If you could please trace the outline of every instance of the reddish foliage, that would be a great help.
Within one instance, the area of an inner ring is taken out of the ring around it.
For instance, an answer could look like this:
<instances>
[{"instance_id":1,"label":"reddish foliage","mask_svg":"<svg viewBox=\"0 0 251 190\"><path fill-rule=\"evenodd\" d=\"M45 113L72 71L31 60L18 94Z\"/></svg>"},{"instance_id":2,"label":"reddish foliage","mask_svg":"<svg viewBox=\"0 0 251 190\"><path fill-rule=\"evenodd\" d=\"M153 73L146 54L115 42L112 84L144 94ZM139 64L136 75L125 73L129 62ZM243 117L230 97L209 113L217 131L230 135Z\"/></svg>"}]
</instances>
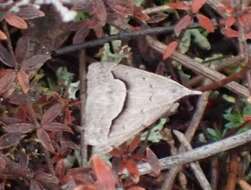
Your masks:
<instances>
[{"instance_id":1,"label":"reddish foliage","mask_svg":"<svg viewBox=\"0 0 251 190\"><path fill-rule=\"evenodd\" d=\"M167 5L174 9L181 10L186 10L186 11L190 10L190 5L186 2L181 1L181 2L170 3Z\"/></svg>"},{"instance_id":2,"label":"reddish foliage","mask_svg":"<svg viewBox=\"0 0 251 190\"><path fill-rule=\"evenodd\" d=\"M213 22L207 17L201 14L197 14L196 16L201 27L202 27L208 31L206 32L214 32L215 29L214 26Z\"/></svg>"},{"instance_id":3,"label":"reddish foliage","mask_svg":"<svg viewBox=\"0 0 251 190\"><path fill-rule=\"evenodd\" d=\"M18 82L22 89L25 94L27 94L30 88L29 81L29 76L22 70L20 70L17 74L17 78Z\"/></svg>"},{"instance_id":4,"label":"reddish foliage","mask_svg":"<svg viewBox=\"0 0 251 190\"><path fill-rule=\"evenodd\" d=\"M175 41L173 41L169 43L166 48L163 54L163 60L167 59L168 58L173 54L177 47L178 43Z\"/></svg>"},{"instance_id":5,"label":"reddish foliage","mask_svg":"<svg viewBox=\"0 0 251 190\"><path fill-rule=\"evenodd\" d=\"M206 0L193 0L192 3L192 11L193 13L197 13L200 9L206 2Z\"/></svg>"},{"instance_id":6,"label":"reddish foliage","mask_svg":"<svg viewBox=\"0 0 251 190\"><path fill-rule=\"evenodd\" d=\"M42 128L40 128L39 130L38 128L36 135L37 133L37 136L44 148L48 150L49 152L53 153L55 152L55 148L53 147L52 142L47 132Z\"/></svg>"},{"instance_id":7,"label":"reddish foliage","mask_svg":"<svg viewBox=\"0 0 251 190\"><path fill-rule=\"evenodd\" d=\"M161 168L159 160L155 153L149 148L147 148L146 151L146 159L147 161L151 166L153 173L154 176L158 176L160 174L161 170Z\"/></svg>"},{"instance_id":8,"label":"reddish foliage","mask_svg":"<svg viewBox=\"0 0 251 190\"><path fill-rule=\"evenodd\" d=\"M24 19L14 14L10 13L6 13L4 19L5 17L6 22L12 26L13 26L19 29L27 29L28 27L28 25Z\"/></svg>"},{"instance_id":9,"label":"reddish foliage","mask_svg":"<svg viewBox=\"0 0 251 190\"><path fill-rule=\"evenodd\" d=\"M95 173L97 180L97 185L98 189L103 190L107 190L107 189L111 190L115 190L116 188L115 189L116 184L116 180L112 171L112 170L106 162L101 159L98 155L93 155L91 159L92 163L92 167Z\"/></svg>"},{"instance_id":10,"label":"reddish foliage","mask_svg":"<svg viewBox=\"0 0 251 190\"><path fill-rule=\"evenodd\" d=\"M183 30L189 26L192 22L192 17L189 15L187 15L185 16L179 20L179 22L175 25L175 29L174 30L176 35L179 35L181 32Z\"/></svg>"}]
</instances>

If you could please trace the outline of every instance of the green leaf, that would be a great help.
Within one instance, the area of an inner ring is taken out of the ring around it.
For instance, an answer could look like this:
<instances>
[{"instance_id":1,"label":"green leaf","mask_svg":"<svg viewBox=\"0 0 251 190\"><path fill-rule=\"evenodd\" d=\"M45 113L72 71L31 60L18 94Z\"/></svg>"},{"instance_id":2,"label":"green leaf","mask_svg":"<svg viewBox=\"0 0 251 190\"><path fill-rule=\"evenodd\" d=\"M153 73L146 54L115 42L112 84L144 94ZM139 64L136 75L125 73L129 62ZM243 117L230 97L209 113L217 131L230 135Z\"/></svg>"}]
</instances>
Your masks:
<instances>
[{"instance_id":1,"label":"green leaf","mask_svg":"<svg viewBox=\"0 0 251 190\"><path fill-rule=\"evenodd\" d=\"M223 138L223 134L217 129L209 128L205 129L207 130L208 136L210 140L214 141L218 141L222 139Z\"/></svg>"},{"instance_id":2,"label":"green leaf","mask_svg":"<svg viewBox=\"0 0 251 190\"><path fill-rule=\"evenodd\" d=\"M56 72L57 79L59 83L66 85L64 86L69 86L70 83L72 83L74 76L74 74L68 71L69 70L65 67L59 67Z\"/></svg>"},{"instance_id":3,"label":"green leaf","mask_svg":"<svg viewBox=\"0 0 251 190\"><path fill-rule=\"evenodd\" d=\"M231 107L230 109L226 110L225 114L223 116L226 121L227 119L227 124L226 122L225 127L229 129L232 128L237 128L241 126L241 124L242 126L244 122L242 114L238 111L234 111Z\"/></svg>"},{"instance_id":4,"label":"green leaf","mask_svg":"<svg viewBox=\"0 0 251 190\"><path fill-rule=\"evenodd\" d=\"M147 139L147 140L151 142L156 143L161 142L159 141L163 138L161 134L161 130L163 129L165 124L167 121L168 120L163 118L161 119L160 119L159 123L150 129L150 131L148 131L144 132L141 136L141 140L143 141Z\"/></svg>"},{"instance_id":5,"label":"green leaf","mask_svg":"<svg viewBox=\"0 0 251 190\"><path fill-rule=\"evenodd\" d=\"M243 110L243 115L251 115L251 104L246 104Z\"/></svg>"},{"instance_id":6,"label":"green leaf","mask_svg":"<svg viewBox=\"0 0 251 190\"><path fill-rule=\"evenodd\" d=\"M191 36L192 38L190 30L186 30L186 31L182 37L180 42L179 44L179 48L180 52L184 54L189 50L191 43Z\"/></svg>"}]
</instances>

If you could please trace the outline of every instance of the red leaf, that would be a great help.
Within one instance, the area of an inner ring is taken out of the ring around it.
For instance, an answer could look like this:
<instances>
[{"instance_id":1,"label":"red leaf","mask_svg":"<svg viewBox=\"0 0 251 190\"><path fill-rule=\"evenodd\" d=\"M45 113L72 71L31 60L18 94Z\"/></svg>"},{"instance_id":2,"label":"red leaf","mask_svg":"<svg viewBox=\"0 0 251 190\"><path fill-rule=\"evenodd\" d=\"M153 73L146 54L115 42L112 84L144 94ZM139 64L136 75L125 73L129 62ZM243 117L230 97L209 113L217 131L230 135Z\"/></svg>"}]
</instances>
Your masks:
<instances>
[{"instance_id":1,"label":"red leaf","mask_svg":"<svg viewBox=\"0 0 251 190\"><path fill-rule=\"evenodd\" d=\"M1 62L6 65L10 67L14 67L15 66L15 62L13 58L13 57L5 47L1 44L0 45L0 62Z\"/></svg>"},{"instance_id":2,"label":"red leaf","mask_svg":"<svg viewBox=\"0 0 251 190\"><path fill-rule=\"evenodd\" d=\"M90 185L80 185L74 188L73 190L97 190L97 189L94 185L88 184Z\"/></svg>"},{"instance_id":3,"label":"red leaf","mask_svg":"<svg viewBox=\"0 0 251 190\"><path fill-rule=\"evenodd\" d=\"M20 7L18 12L17 14L18 16L23 18L24 19L32 19L44 16L45 15L44 12L43 12L36 7L32 5L28 5L26 6Z\"/></svg>"},{"instance_id":4,"label":"red leaf","mask_svg":"<svg viewBox=\"0 0 251 190\"><path fill-rule=\"evenodd\" d=\"M35 129L35 126L33 124L29 123L17 123L13 124L4 126L2 126L5 131L9 133L21 133L23 134L28 133Z\"/></svg>"},{"instance_id":5,"label":"red leaf","mask_svg":"<svg viewBox=\"0 0 251 190\"><path fill-rule=\"evenodd\" d=\"M6 13L4 19L5 17L6 22L10 25L15 27L19 29L27 29L28 27L28 25L24 19L12 13L8 13L10 12Z\"/></svg>"},{"instance_id":6,"label":"red leaf","mask_svg":"<svg viewBox=\"0 0 251 190\"><path fill-rule=\"evenodd\" d=\"M161 170L161 168L158 157L156 155L150 148L147 148L146 151L146 157L147 161L150 165L152 169L154 176L158 176L160 174Z\"/></svg>"},{"instance_id":7,"label":"red leaf","mask_svg":"<svg viewBox=\"0 0 251 190\"><path fill-rule=\"evenodd\" d=\"M190 5L187 3L182 1L182 2L169 3L168 6L172 8L172 9L181 10L186 10L186 11L190 10Z\"/></svg>"},{"instance_id":8,"label":"red leaf","mask_svg":"<svg viewBox=\"0 0 251 190\"><path fill-rule=\"evenodd\" d=\"M208 31L206 32L214 32L215 29L214 26L213 22L207 17L201 14L197 14L196 16L201 27L202 27Z\"/></svg>"},{"instance_id":9,"label":"red leaf","mask_svg":"<svg viewBox=\"0 0 251 190\"><path fill-rule=\"evenodd\" d=\"M224 31L225 36L230 38L237 37L239 36L239 32L230 28L226 28Z\"/></svg>"},{"instance_id":10,"label":"red leaf","mask_svg":"<svg viewBox=\"0 0 251 190\"><path fill-rule=\"evenodd\" d=\"M134 186L132 187L131 187L127 190L144 190L146 189L139 186Z\"/></svg>"},{"instance_id":11,"label":"red leaf","mask_svg":"<svg viewBox=\"0 0 251 190\"><path fill-rule=\"evenodd\" d=\"M174 52L177 47L178 43L175 41L173 41L167 45L163 53L163 60L164 60L170 57Z\"/></svg>"},{"instance_id":12,"label":"red leaf","mask_svg":"<svg viewBox=\"0 0 251 190\"><path fill-rule=\"evenodd\" d=\"M126 167L128 171L132 177L132 178L134 182L134 183L138 183L139 181L140 174L136 163L134 160L130 159L129 160L125 160L124 167Z\"/></svg>"},{"instance_id":13,"label":"red leaf","mask_svg":"<svg viewBox=\"0 0 251 190\"><path fill-rule=\"evenodd\" d=\"M134 12L133 13L134 17L138 19L143 21L147 21L151 19L150 18L145 12L144 14L142 7L134 7Z\"/></svg>"},{"instance_id":14,"label":"red leaf","mask_svg":"<svg viewBox=\"0 0 251 190\"><path fill-rule=\"evenodd\" d=\"M59 181L57 177L49 173L46 173L42 171L39 171L35 173L35 175L34 179L38 180L37 181L43 185L49 186L54 185L60 184L59 183Z\"/></svg>"},{"instance_id":15,"label":"red leaf","mask_svg":"<svg viewBox=\"0 0 251 190\"><path fill-rule=\"evenodd\" d=\"M232 16L228 17L224 20L225 27L227 27L227 28L232 26L236 21L236 19Z\"/></svg>"},{"instance_id":16,"label":"red leaf","mask_svg":"<svg viewBox=\"0 0 251 190\"><path fill-rule=\"evenodd\" d=\"M138 135L137 137L135 137L131 143L130 143L128 147L128 151L132 153L139 145L141 141Z\"/></svg>"},{"instance_id":17,"label":"red leaf","mask_svg":"<svg viewBox=\"0 0 251 190\"><path fill-rule=\"evenodd\" d=\"M192 3L192 13L197 13L200 9L206 2L206 0L193 0Z\"/></svg>"},{"instance_id":18,"label":"red leaf","mask_svg":"<svg viewBox=\"0 0 251 190\"><path fill-rule=\"evenodd\" d=\"M55 120L57 116L59 116L62 112L63 107L62 106L60 103L56 103L47 110L42 117L42 122L41 120L42 125L49 124L54 120Z\"/></svg>"},{"instance_id":19,"label":"red leaf","mask_svg":"<svg viewBox=\"0 0 251 190\"><path fill-rule=\"evenodd\" d=\"M47 124L42 125L42 127L46 130L53 132L64 132L62 131L73 133L73 130L72 132L71 128L68 127L61 123L56 122L52 122Z\"/></svg>"},{"instance_id":20,"label":"red leaf","mask_svg":"<svg viewBox=\"0 0 251 190\"><path fill-rule=\"evenodd\" d=\"M187 15L185 16L179 20L179 21L175 26L174 30L176 35L178 36L181 32L183 30L189 26L192 22L192 17L189 15Z\"/></svg>"},{"instance_id":21,"label":"red leaf","mask_svg":"<svg viewBox=\"0 0 251 190\"><path fill-rule=\"evenodd\" d=\"M21 63L21 67L24 71L28 72L32 72L33 70L33 72L37 70L41 67L42 67L45 62L51 58L50 55L37 55L30 57L31 58L25 60Z\"/></svg>"},{"instance_id":22,"label":"red leaf","mask_svg":"<svg viewBox=\"0 0 251 190\"><path fill-rule=\"evenodd\" d=\"M14 71L10 70L5 70L5 72L4 76L0 78L0 95L4 94L7 91L12 87L12 85L16 78L16 73Z\"/></svg>"},{"instance_id":23,"label":"red leaf","mask_svg":"<svg viewBox=\"0 0 251 190\"><path fill-rule=\"evenodd\" d=\"M25 137L23 136L25 135L23 135L19 133L9 133L2 135L0 138L0 150L8 148L12 146L17 146L15 145L19 144L20 140Z\"/></svg>"},{"instance_id":24,"label":"red leaf","mask_svg":"<svg viewBox=\"0 0 251 190\"><path fill-rule=\"evenodd\" d=\"M56 162L55 171L56 175L60 178L62 178L65 174L65 170L66 172L65 167L64 159L60 159L60 160Z\"/></svg>"},{"instance_id":25,"label":"red leaf","mask_svg":"<svg viewBox=\"0 0 251 190\"><path fill-rule=\"evenodd\" d=\"M37 138L38 138L45 149L53 153L55 152L55 150L52 144L52 142L48 134L44 129L40 128L37 131Z\"/></svg>"},{"instance_id":26,"label":"red leaf","mask_svg":"<svg viewBox=\"0 0 251 190\"><path fill-rule=\"evenodd\" d=\"M6 40L7 38L6 34L0 30L0 40Z\"/></svg>"},{"instance_id":27,"label":"red leaf","mask_svg":"<svg viewBox=\"0 0 251 190\"><path fill-rule=\"evenodd\" d=\"M30 88L29 82L29 78L28 74L27 74L22 70L20 70L17 74L17 78L18 82L21 87L23 92L26 94L27 94Z\"/></svg>"},{"instance_id":28,"label":"red leaf","mask_svg":"<svg viewBox=\"0 0 251 190\"><path fill-rule=\"evenodd\" d=\"M98 189L101 190L115 190L116 188L116 181L112 171L111 167L97 155L93 155L91 159L92 163L92 167L95 173L97 180Z\"/></svg>"}]
</instances>

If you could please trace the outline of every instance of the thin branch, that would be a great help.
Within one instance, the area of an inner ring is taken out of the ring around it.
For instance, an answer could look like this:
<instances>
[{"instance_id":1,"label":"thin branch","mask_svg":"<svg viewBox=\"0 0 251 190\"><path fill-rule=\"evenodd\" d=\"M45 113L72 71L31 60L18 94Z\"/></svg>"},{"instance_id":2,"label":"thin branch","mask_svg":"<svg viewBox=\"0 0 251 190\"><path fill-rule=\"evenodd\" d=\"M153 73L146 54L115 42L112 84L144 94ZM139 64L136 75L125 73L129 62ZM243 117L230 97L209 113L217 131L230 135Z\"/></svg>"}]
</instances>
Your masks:
<instances>
[{"instance_id":1,"label":"thin branch","mask_svg":"<svg viewBox=\"0 0 251 190\"><path fill-rule=\"evenodd\" d=\"M204 76L205 77L214 81L218 81L223 79L227 77L226 76L220 73L201 64L195 60L187 56L177 52L174 52L171 58L180 63L184 66L199 74ZM231 91L237 94L245 97L249 97L249 90L245 87L236 82L232 81L234 82L231 82L224 87L228 88ZM147 36L147 39L150 46L158 52L162 54L165 50L167 46L159 41L158 41L153 38L149 36Z\"/></svg>"},{"instance_id":2,"label":"thin branch","mask_svg":"<svg viewBox=\"0 0 251 190\"><path fill-rule=\"evenodd\" d=\"M86 57L85 52L83 49L80 53L79 58L79 71L80 85L80 89L81 111L81 128L80 132L81 138L81 146L80 150L81 156L81 165L83 166L87 164L88 158L88 152L87 154L88 147L85 140L85 126L86 128L85 121L85 114L86 96L86 86L87 88L86 79Z\"/></svg>"},{"instance_id":3,"label":"thin branch","mask_svg":"<svg viewBox=\"0 0 251 190\"><path fill-rule=\"evenodd\" d=\"M202 118L204 114L208 101L209 92L204 92L200 97L197 104L196 110L194 114L190 124L188 128L185 133L185 136L188 142L192 142L191 141L197 129ZM182 168L181 166L176 166L169 171L166 176L166 179L163 184L161 189L164 190L171 190L173 186L173 183L177 174L179 173ZM183 149L181 145L180 149L180 153L182 149Z\"/></svg>"},{"instance_id":4,"label":"thin branch","mask_svg":"<svg viewBox=\"0 0 251 190\"><path fill-rule=\"evenodd\" d=\"M164 169L170 169L175 166L192 162L207 158L219 153L235 148L248 143L251 142L251 130L248 130L248 131L226 138L217 142L202 146L194 149L177 155L164 158L163 158L159 160L161 168ZM141 175L143 175L151 173L152 171L151 165L147 163L143 163L138 165L138 168Z\"/></svg>"},{"instance_id":5,"label":"thin branch","mask_svg":"<svg viewBox=\"0 0 251 190\"><path fill-rule=\"evenodd\" d=\"M52 55L60 55L76 51L87 48L94 47L105 44L105 43L110 42L116 40L128 40L142 36L150 35L154 35L173 32L174 28L173 26L166 26L162 27L158 27L143 29L139 31L123 32L117 33L119 34L112 35L99 39L88 41L81 44L78 44L72 45L58 49L53 52L52 51Z\"/></svg>"},{"instance_id":6,"label":"thin branch","mask_svg":"<svg viewBox=\"0 0 251 190\"><path fill-rule=\"evenodd\" d=\"M195 176L199 182L203 190L212 190L212 189L209 182L208 181L202 169L199 164L199 162L192 162L191 164L190 162L190 167L191 167L195 175ZM192 150L192 147L186 138L185 135L180 132L176 130L174 130L174 133L182 145L183 146L188 150Z\"/></svg>"}]
</instances>

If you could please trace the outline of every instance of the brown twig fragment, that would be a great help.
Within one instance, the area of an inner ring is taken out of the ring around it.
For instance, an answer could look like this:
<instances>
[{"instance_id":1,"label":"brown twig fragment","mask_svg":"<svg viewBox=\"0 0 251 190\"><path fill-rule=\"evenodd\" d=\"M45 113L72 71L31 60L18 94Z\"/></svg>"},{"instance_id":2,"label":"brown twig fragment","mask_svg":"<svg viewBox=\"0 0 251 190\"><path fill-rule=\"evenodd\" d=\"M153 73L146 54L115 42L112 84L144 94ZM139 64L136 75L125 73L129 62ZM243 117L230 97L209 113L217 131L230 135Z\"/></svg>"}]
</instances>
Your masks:
<instances>
[{"instance_id":1,"label":"brown twig fragment","mask_svg":"<svg viewBox=\"0 0 251 190\"><path fill-rule=\"evenodd\" d=\"M227 190L235 190L236 188L236 187L238 180L240 169L240 157L236 154L234 152L232 156L231 154L231 158L229 163L228 174L227 183L224 189Z\"/></svg>"},{"instance_id":2,"label":"brown twig fragment","mask_svg":"<svg viewBox=\"0 0 251 190\"><path fill-rule=\"evenodd\" d=\"M190 163L190 167L191 167L195 175L195 176L200 184L203 190L210 190L212 189L204 173L199 164L199 162L192 162L194 163ZM192 150L192 147L184 135L180 132L176 130L175 129L174 133L183 146L188 150Z\"/></svg>"},{"instance_id":3,"label":"brown twig fragment","mask_svg":"<svg viewBox=\"0 0 251 190\"><path fill-rule=\"evenodd\" d=\"M202 118L204 114L205 109L207 105L208 100L209 92L204 92L200 97L198 101L197 106L195 113L187 130L185 133L185 137L189 143L192 139L197 129ZM176 166L169 171L166 176L166 179L163 184L161 189L164 190L171 190L176 176L181 169L183 167L179 166ZM180 150L182 148L181 146Z\"/></svg>"},{"instance_id":4,"label":"brown twig fragment","mask_svg":"<svg viewBox=\"0 0 251 190\"><path fill-rule=\"evenodd\" d=\"M251 130L247 131L224 139L204 146L200 147L194 149L177 155L164 158L163 158L159 160L161 168L164 169L169 169L175 166L192 162L202 159L207 158L211 156L237 147L245 144L249 142L251 142ZM147 163L143 163L138 165L138 168L141 175L147 174L151 172L151 166Z\"/></svg>"},{"instance_id":5,"label":"brown twig fragment","mask_svg":"<svg viewBox=\"0 0 251 190\"><path fill-rule=\"evenodd\" d=\"M83 167L86 163L87 165L88 158L87 149L88 147L85 140L85 113L86 95L86 90L87 86L86 77L86 59L85 50L83 50L80 52L79 59L79 69L80 87L80 92L81 108L80 106L81 114L81 125L80 129L81 143L80 147L81 159L81 164Z\"/></svg>"},{"instance_id":6,"label":"brown twig fragment","mask_svg":"<svg viewBox=\"0 0 251 190\"><path fill-rule=\"evenodd\" d=\"M171 58L180 63L184 66L199 74L204 76L205 77L214 81L219 81L225 78L226 78L226 76L218 72L203 65L187 56L177 52L174 52ZM226 89L227 88L231 91L237 94L245 97L249 97L249 90L245 87L236 82L233 81L225 85ZM166 45L160 42L149 36L146 36L147 40L150 46L158 52L162 54L165 50L166 49Z\"/></svg>"}]
</instances>

